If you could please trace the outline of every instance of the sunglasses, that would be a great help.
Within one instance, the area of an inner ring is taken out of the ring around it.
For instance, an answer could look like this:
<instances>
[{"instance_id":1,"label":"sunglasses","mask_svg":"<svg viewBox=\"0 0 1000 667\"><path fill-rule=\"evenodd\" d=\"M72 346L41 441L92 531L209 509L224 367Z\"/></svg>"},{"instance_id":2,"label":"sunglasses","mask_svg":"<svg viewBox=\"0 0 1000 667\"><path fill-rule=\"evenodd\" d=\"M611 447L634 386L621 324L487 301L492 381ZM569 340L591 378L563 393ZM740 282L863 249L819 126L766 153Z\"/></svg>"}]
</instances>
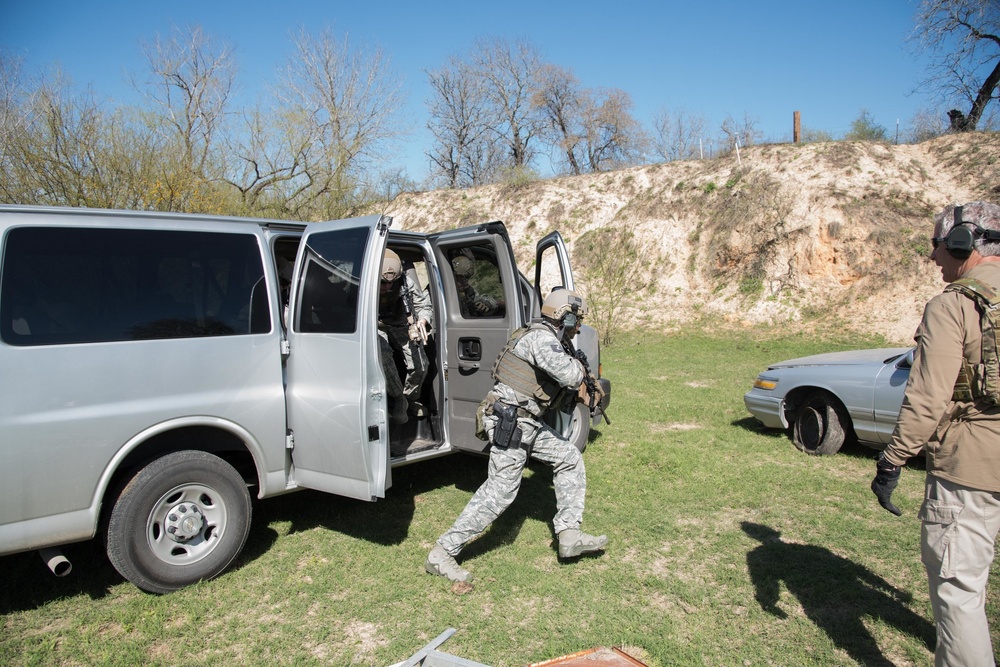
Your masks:
<instances>
[{"instance_id":1,"label":"sunglasses","mask_svg":"<svg viewBox=\"0 0 1000 667\"><path fill-rule=\"evenodd\" d=\"M931 237L932 249L937 249L940 245L946 241L947 237Z\"/></svg>"}]
</instances>

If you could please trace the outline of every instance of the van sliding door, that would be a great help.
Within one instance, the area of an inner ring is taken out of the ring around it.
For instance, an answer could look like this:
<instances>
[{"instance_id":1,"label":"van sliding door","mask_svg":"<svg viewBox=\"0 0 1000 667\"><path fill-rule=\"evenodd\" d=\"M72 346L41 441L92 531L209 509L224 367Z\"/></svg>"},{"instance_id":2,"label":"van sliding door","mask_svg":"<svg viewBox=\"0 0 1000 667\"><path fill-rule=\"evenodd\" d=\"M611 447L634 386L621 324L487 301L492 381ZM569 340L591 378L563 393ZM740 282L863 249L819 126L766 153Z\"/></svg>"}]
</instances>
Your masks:
<instances>
[{"instance_id":1,"label":"van sliding door","mask_svg":"<svg viewBox=\"0 0 1000 667\"><path fill-rule=\"evenodd\" d=\"M376 331L379 271L390 218L376 215L353 219L312 224L306 228L297 257L288 312L288 342L286 402L292 450L293 477L297 485L364 500L382 497L390 485L384 374L379 359L379 346Z\"/></svg>"},{"instance_id":2,"label":"van sliding door","mask_svg":"<svg viewBox=\"0 0 1000 667\"><path fill-rule=\"evenodd\" d=\"M483 451L489 444L475 438L476 409L493 385L492 366L511 333L524 324L524 306L520 289L520 277L515 264L507 232L502 223L497 222L435 234L431 238L441 271L446 303L446 316L441 324L446 348L443 352L445 361L449 441L453 448L470 451Z\"/></svg>"}]
</instances>

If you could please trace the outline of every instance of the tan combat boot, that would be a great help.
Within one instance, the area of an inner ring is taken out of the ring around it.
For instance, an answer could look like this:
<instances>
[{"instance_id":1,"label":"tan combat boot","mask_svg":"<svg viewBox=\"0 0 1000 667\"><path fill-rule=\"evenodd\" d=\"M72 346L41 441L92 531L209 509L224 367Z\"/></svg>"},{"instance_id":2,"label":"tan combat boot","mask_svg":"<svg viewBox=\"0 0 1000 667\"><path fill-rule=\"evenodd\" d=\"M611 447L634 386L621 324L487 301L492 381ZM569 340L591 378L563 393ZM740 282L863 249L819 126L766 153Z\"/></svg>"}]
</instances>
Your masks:
<instances>
[{"instance_id":1,"label":"tan combat boot","mask_svg":"<svg viewBox=\"0 0 1000 667\"><path fill-rule=\"evenodd\" d=\"M460 582L471 583L473 578L471 573L461 568L452 556L450 556L440 544L436 544L429 554L425 565L425 569L428 573L444 577L454 582Z\"/></svg>"},{"instance_id":2,"label":"tan combat boot","mask_svg":"<svg viewBox=\"0 0 1000 667\"><path fill-rule=\"evenodd\" d=\"M598 536L594 536L580 531L576 529L567 529L562 531L558 535L558 554L559 558L573 558L588 553L603 551L608 541L606 535Z\"/></svg>"}]
</instances>

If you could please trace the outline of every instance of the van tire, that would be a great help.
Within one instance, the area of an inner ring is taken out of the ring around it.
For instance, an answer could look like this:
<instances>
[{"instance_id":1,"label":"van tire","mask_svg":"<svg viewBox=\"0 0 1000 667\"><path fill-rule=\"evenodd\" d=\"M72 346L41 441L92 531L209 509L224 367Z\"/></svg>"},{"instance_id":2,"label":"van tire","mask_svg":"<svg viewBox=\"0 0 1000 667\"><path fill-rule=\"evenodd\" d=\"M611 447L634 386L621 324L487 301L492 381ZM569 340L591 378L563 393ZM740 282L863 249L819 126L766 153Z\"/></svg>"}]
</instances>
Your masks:
<instances>
[{"instance_id":1,"label":"van tire","mask_svg":"<svg viewBox=\"0 0 1000 667\"><path fill-rule=\"evenodd\" d=\"M142 590L153 593L168 593L202 580L208 580L222 573L241 552L249 532L252 510L250 498L245 481L232 466L217 456L198 451L179 451L159 458L146 465L126 483L114 502L105 533L106 551L111 562L120 574Z\"/></svg>"},{"instance_id":2,"label":"van tire","mask_svg":"<svg viewBox=\"0 0 1000 667\"><path fill-rule=\"evenodd\" d=\"M563 435L583 454L588 444L591 425L590 409L582 403L576 403L573 411L568 413L554 410L544 415L544 421L558 433Z\"/></svg>"}]
</instances>

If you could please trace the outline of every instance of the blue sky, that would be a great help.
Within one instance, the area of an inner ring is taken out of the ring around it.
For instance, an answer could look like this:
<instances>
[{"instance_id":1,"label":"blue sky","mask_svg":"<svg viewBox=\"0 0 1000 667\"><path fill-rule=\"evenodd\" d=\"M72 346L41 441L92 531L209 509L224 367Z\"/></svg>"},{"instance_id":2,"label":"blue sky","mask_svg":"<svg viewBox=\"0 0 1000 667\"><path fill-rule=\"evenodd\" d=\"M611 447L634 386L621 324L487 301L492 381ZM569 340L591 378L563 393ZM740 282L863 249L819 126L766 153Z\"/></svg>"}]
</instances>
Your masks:
<instances>
[{"instance_id":1,"label":"blue sky","mask_svg":"<svg viewBox=\"0 0 1000 667\"><path fill-rule=\"evenodd\" d=\"M415 127L411 139L399 145L396 162L417 182L426 177L429 136L425 129L428 88L424 71L442 66L450 55L464 54L478 37L526 38L537 46L546 61L571 69L584 87L618 87L633 96L635 117L648 128L658 109L682 110L705 117L712 137L728 115L740 122L747 115L770 141L791 139L793 111L800 110L803 127L842 137L863 107L894 136L897 120L904 129L918 110L932 108L933 100L925 93L912 93L925 74L925 61L907 44L916 7L914 0L841 0L830 2L764 0L677 2L504 0L500 2L326 0L245 1L215 0L154 2L109 0L0 0L0 46L22 60L27 74L59 64L78 87L92 86L97 93L129 102L135 95L126 82L127 72L143 72L140 41L170 36L174 26L200 25L206 33L236 46L241 91L251 99L291 54L290 35L303 27L316 34L326 26L355 43L379 45L402 77L408 101L406 112Z\"/></svg>"}]
</instances>

